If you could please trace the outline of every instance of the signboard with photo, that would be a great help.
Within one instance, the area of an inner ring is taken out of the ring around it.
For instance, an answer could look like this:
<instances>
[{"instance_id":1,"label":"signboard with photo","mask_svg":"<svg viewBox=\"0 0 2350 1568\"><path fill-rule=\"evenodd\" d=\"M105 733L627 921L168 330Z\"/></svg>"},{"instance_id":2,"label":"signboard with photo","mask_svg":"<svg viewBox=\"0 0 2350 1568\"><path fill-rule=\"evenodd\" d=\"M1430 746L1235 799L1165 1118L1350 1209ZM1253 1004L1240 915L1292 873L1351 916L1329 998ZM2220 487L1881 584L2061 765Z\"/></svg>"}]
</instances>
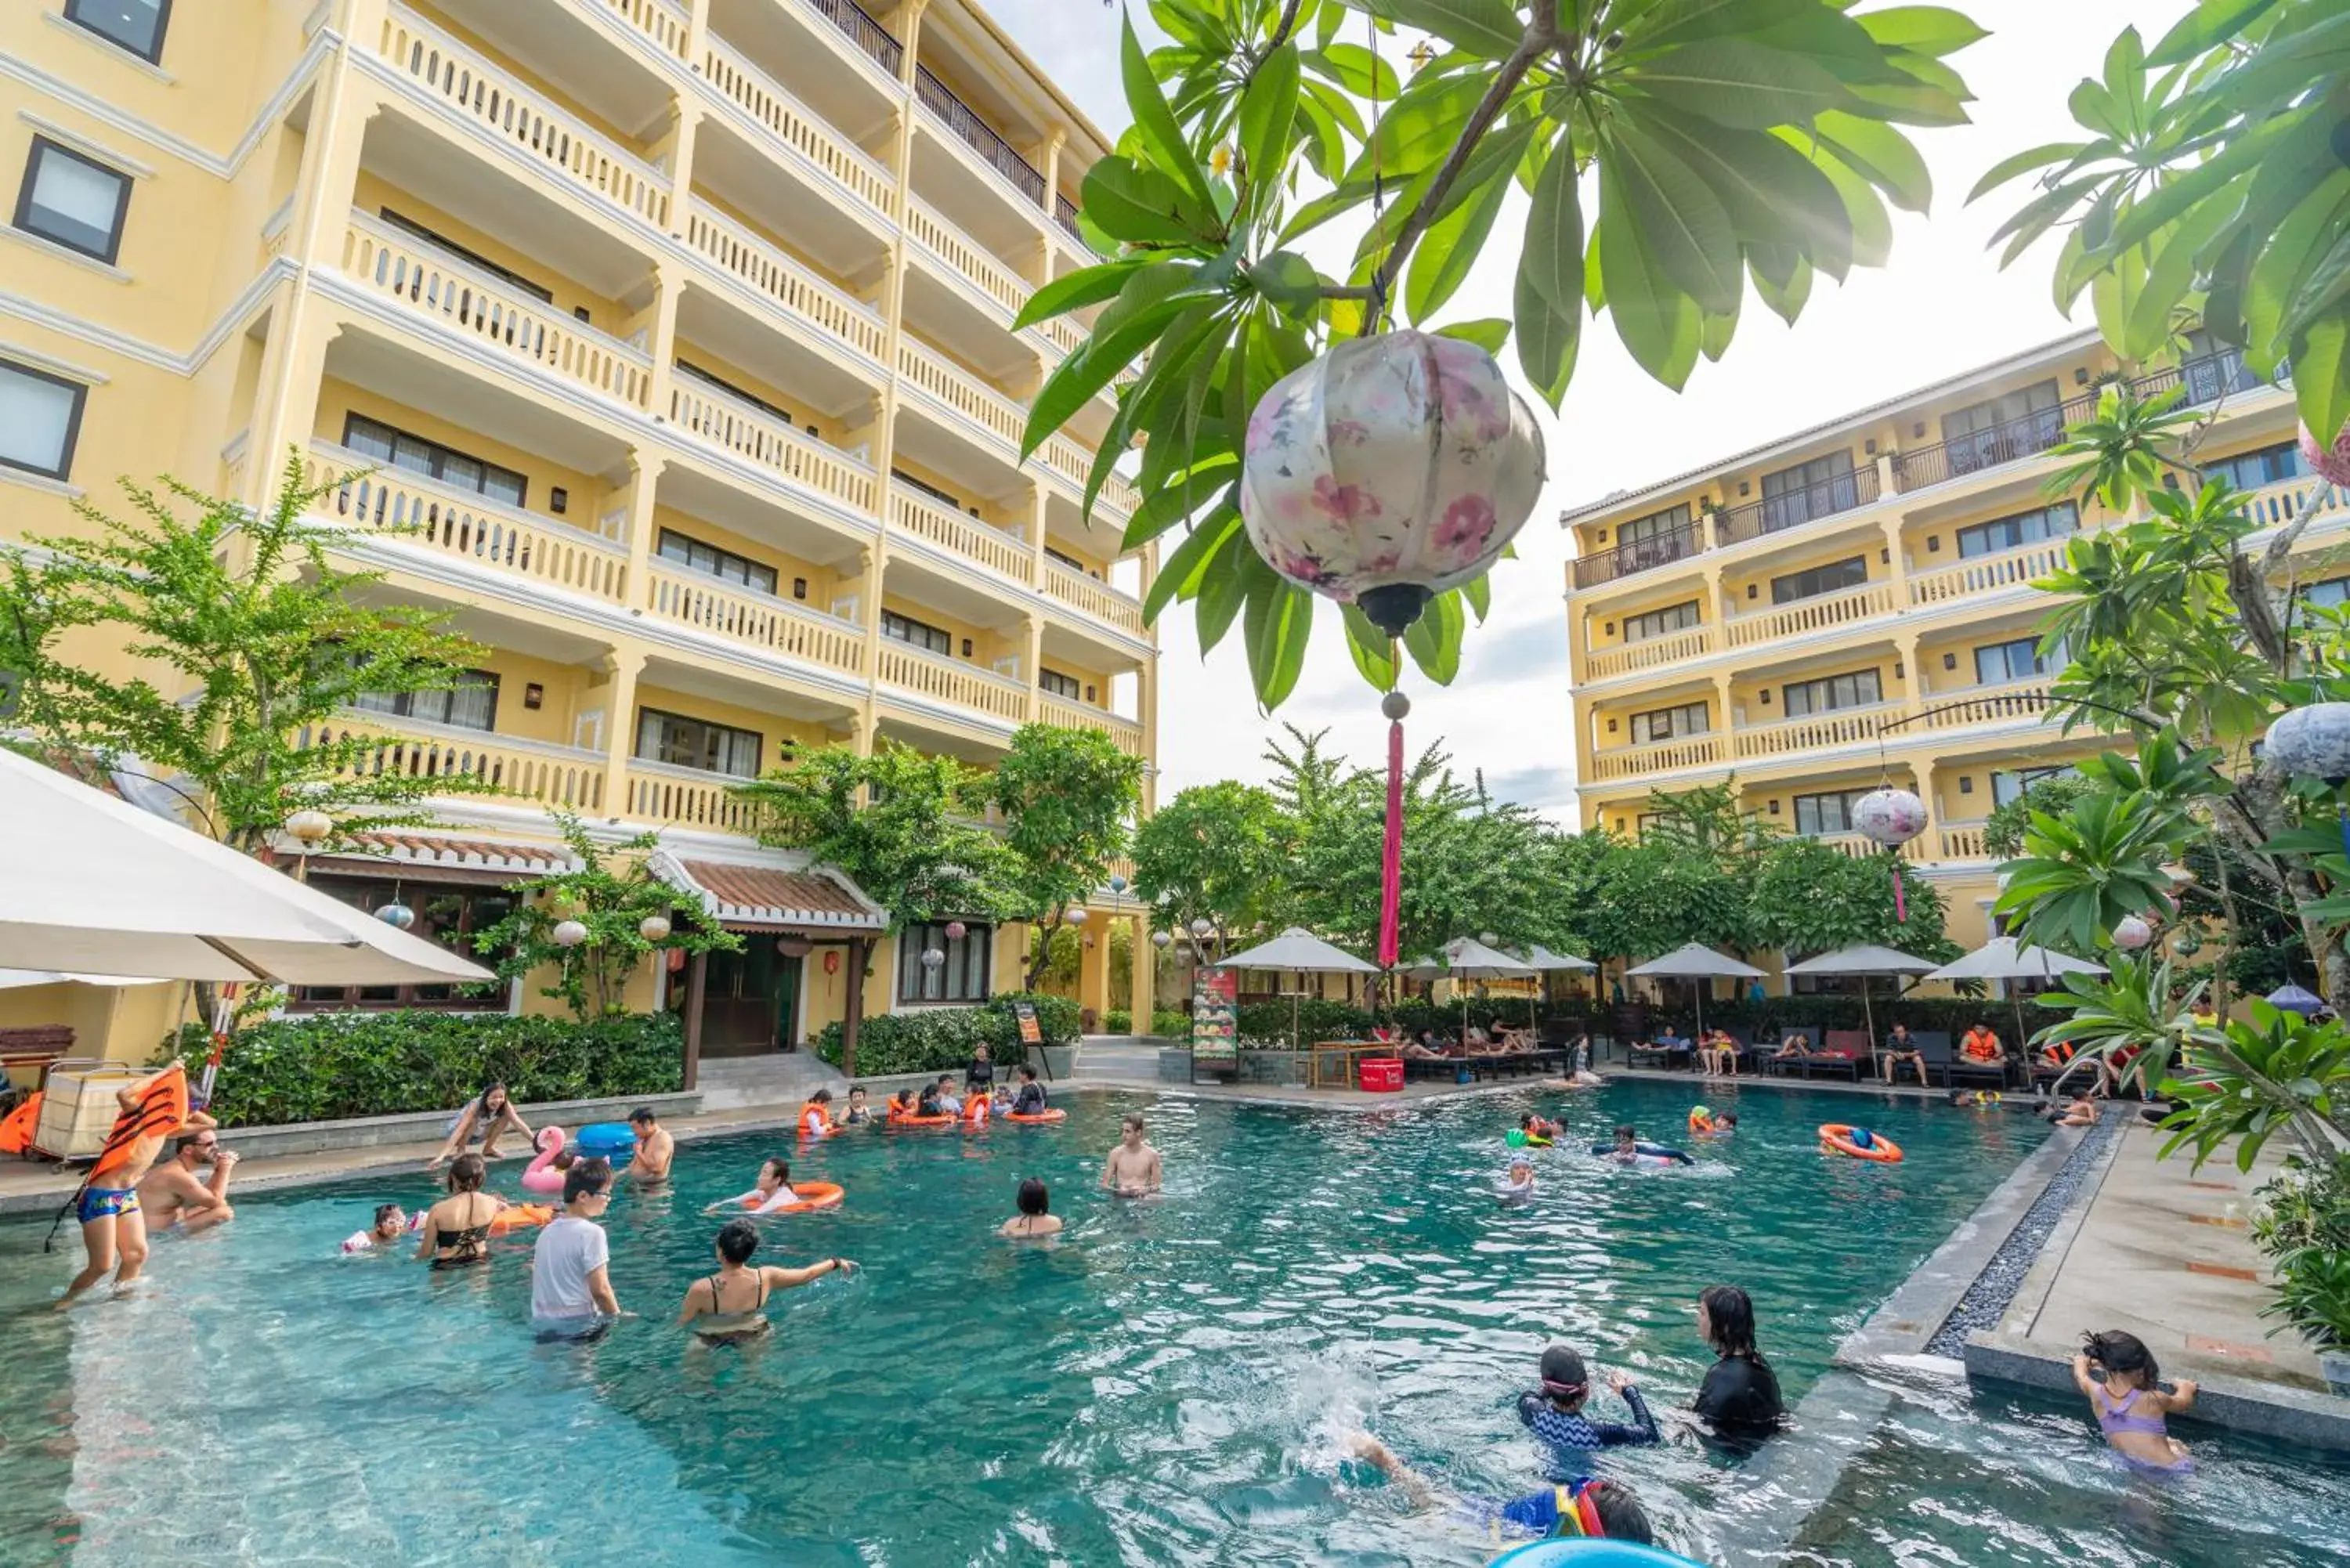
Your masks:
<instances>
[{"instance_id":1,"label":"signboard with photo","mask_svg":"<svg viewBox=\"0 0 2350 1568\"><path fill-rule=\"evenodd\" d=\"M1195 972L1192 1001L1191 1048L1194 1065L1201 1064L1237 1064L1237 973L1221 968L1202 968Z\"/></svg>"},{"instance_id":2,"label":"signboard with photo","mask_svg":"<svg viewBox=\"0 0 2350 1568\"><path fill-rule=\"evenodd\" d=\"M1033 1003L1024 1002L1014 1003L1014 1011L1021 1040L1027 1045L1042 1045L1044 1042L1036 1012Z\"/></svg>"}]
</instances>

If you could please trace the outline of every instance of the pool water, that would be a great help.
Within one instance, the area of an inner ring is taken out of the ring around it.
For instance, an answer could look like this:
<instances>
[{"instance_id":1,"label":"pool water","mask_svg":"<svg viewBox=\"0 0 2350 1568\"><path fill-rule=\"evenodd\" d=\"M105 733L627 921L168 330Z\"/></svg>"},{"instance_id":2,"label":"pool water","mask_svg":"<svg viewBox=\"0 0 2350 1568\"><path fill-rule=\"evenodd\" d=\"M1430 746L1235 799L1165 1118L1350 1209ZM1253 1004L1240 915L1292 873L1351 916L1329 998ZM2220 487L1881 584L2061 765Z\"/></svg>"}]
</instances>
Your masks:
<instances>
[{"instance_id":1,"label":"pool water","mask_svg":"<svg viewBox=\"0 0 2350 1568\"><path fill-rule=\"evenodd\" d=\"M1551 1338L1635 1373L1658 1407L1684 1403L1708 1364L1689 1305L1706 1282L1745 1284L1791 1404L1825 1373L1835 1346L2046 1133L2026 1116L1795 1092L1707 1092L1745 1123L1691 1170L1624 1171L1575 1151L1621 1120L1674 1142L1690 1089L1639 1082L1577 1096L1532 1091L1371 1115L1097 1093L1071 1098L1065 1126L843 1137L801 1152L784 1133L686 1143L671 1193L622 1192L608 1214L616 1293L639 1316L592 1346L536 1345L527 1327L529 1232L503 1242L488 1269L436 1275L409 1262L335 1255L379 1200L429 1200L421 1173L245 1199L223 1231L159 1243L140 1295L59 1315L40 1310L78 1262L70 1234L45 1258L36 1225L0 1228L0 1563L246 1563L893 1564L1389 1564L1483 1562L1491 1546L1341 1460L1342 1434L1366 1425L1450 1490L1498 1497L1532 1489L1540 1460L1511 1408ZM2288 1541L2200 1560L2137 1544L2084 1424L2052 1413L2022 1417L1929 1389L1905 1396L1891 1434L1859 1444L1860 1460L1794 1561L1848 1564L1990 1562L1920 1501L1964 1480L1969 1501L2007 1521L1998 1562L2302 1563ZM840 1210L765 1221L766 1262L847 1255L866 1268L772 1300L777 1334L750 1349L696 1347L671 1323L687 1283L711 1270L709 1201L743 1189L770 1151L848 1192ZM1704 1557L1737 1461L1684 1441L1599 1462L1638 1488L1669 1542ZM2209 1498L2174 1505L2223 1521L2231 1468L2342 1540L2340 1491L2272 1459L2214 1459ZM1092 1187L1121 1113L1143 1108L1169 1173L1162 1200L1118 1204ZM1565 1114L1572 1137L1537 1158L1540 1193L1522 1210L1493 1203L1506 1128L1529 1107ZM1026 1175L1045 1177L1069 1228L1056 1243L1006 1244L993 1234ZM1863 1116L1908 1149L1898 1168L1820 1157L1813 1127ZM2053 1528L2052 1508L2114 1547L2091 1551Z\"/></svg>"}]
</instances>

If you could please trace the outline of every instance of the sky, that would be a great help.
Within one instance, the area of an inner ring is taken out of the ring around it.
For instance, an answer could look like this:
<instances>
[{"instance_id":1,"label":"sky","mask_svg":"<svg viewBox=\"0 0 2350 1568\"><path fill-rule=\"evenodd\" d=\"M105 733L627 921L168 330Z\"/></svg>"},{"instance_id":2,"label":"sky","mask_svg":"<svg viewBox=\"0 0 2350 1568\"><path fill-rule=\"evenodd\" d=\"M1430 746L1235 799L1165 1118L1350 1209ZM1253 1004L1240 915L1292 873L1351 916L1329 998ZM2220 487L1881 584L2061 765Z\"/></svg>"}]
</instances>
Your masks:
<instances>
[{"instance_id":1,"label":"sky","mask_svg":"<svg viewBox=\"0 0 2350 1568\"><path fill-rule=\"evenodd\" d=\"M1549 486L1516 541L1517 557L1494 567L1491 617L1468 631L1460 674L1448 689L1407 668L1409 747L1440 740L1461 772L1480 771L1492 793L1576 826L1564 591L1570 541L1558 514L1620 489L1638 487L2091 325L2085 298L2071 321L2057 311L2048 286L2056 246L2046 241L2002 274L1984 241L2022 199L2012 186L1969 208L1963 200L1982 171L2015 151L2078 135L2064 105L2076 81L2098 71L2111 40L2134 23L2149 44L2189 8L2184 0L1955 0L1991 36L1951 59L1977 96L1967 127L1908 130L1935 178L1929 214L1897 213L1893 259L1884 270L1855 269L1841 287L1823 277L1793 328L1749 296L1735 339L1719 365L1701 361L1680 394L1651 379L1627 357L1607 320L1586 321L1578 366L1557 416L1532 398L1547 442ZM1290 725L1330 732L1330 743L1361 763L1378 762L1386 742L1376 693L1352 668L1335 606L1321 602L1305 673L1291 698L1269 716L1257 709L1238 632L1201 659L1188 605L1161 614L1158 799L1221 778L1264 779L1264 747ZM992 14L1113 139L1128 122L1118 80L1118 12L1087 0L989 0ZM1441 319L1508 317L1523 200L1498 221L1484 255ZM1386 47L1392 56L1409 45L1408 33Z\"/></svg>"}]
</instances>

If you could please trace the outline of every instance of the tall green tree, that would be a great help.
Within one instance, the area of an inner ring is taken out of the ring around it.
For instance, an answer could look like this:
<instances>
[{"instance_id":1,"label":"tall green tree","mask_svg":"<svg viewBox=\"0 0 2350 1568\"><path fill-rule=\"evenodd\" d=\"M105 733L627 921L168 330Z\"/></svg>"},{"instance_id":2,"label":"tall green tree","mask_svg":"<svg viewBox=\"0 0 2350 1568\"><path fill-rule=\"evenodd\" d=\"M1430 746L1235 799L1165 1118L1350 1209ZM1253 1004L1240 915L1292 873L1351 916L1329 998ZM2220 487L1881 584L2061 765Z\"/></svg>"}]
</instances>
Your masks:
<instances>
[{"instance_id":1,"label":"tall green tree","mask_svg":"<svg viewBox=\"0 0 2350 1568\"><path fill-rule=\"evenodd\" d=\"M1033 991L1043 982L1051 954L1050 940L1065 926L1069 909L1080 906L1110 876L1110 863L1128 849L1131 821L1139 806L1143 764L1099 732L1029 723L1018 731L989 782L989 798L1003 812L1007 825L1005 841L1015 858L1009 875L1014 911L1042 933L1033 943L1027 986Z\"/></svg>"},{"instance_id":2,"label":"tall green tree","mask_svg":"<svg viewBox=\"0 0 2350 1568\"><path fill-rule=\"evenodd\" d=\"M92 528L88 536L32 538L35 550L0 547L0 666L21 676L17 722L43 744L138 763L196 796L218 838L252 853L296 810L315 807L335 816L340 836L425 820L416 805L428 796L494 790L494 781L461 774L407 775L369 767L380 743L345 723L347 711L367 698L454 689L485 650L448 630L445 614L374 601L367 590L381 574L340 570L328 555L337 532L313 520L312 504L331 487L308 485L299 454L290 455L274 498L258 514L167 478L155 488L123 483L131 514L119 517L84 501L75 510ZM141 662L139 670L89 668L62 649L99 639Z\"/></svg>"},{"instance_id":3,"label":"tall green tree","mask_svg":"<svg viewBox=\"0 0 2350 1568\"><path fill-rule=\"evenodd\" d=\"M1295 688L1315 614L1306 592L1275 576L1243 538L1235 487L1248 419L1265 389L1333 344L1403 318L1501 351L1512 337L1523 375L1556 407L1573 374L1586 313L1606 315L1638 364L1671 387L1729 348L1749 288L1792 322L1818 277L1885 262L1892 234L1886 203L1922 213L1931 198L1926 164L1899 128L1961 123L1970 94L1946 58L1983 36L1962 14L1923 5L1858 13L1835 0L1150 0L1151 14L1175 42L1151 54L1126 26L1120 76L1134 125L1087 174L1081 225L1107 259L1038 289L1020 323L1100 305L1089 344L1057 368L1033 402L1024 446L1031 452L1129 368L1086 502L1138 437L1145 439L1128 548L1185 527L1146 600L1146 615L1192 602L1203 647L1242 626L1258 699L1276 707ZM1514 186L1530 193L1508 310L1465 320L1447 316ZM1404 644L1417 665L1439 682L1453 678L1466 619L1485 610L1482 582L1440 597ZM1392 679L1390 644L1351 608L1342 616L1358 667L1377 685ZM1406 82L1371 43L1399 28L1430 35L1434 56ZM1298 247L1341 254L1353 237L1352 260L1326 275Z\"/></svg>"},{"instance_id":4,"label":"tall green tree","mask_svg":"<svg viewBox=\"0 0 2350 1568\"><path fill-rule=\"evenodd\" d=\"M1946 906L1939 890L1923 876L1887 856L1852 857L1816 840L1791 837L1773 844L1760 856L1748 889L1749 929L1754 945L1809 956L1860 945L1880 945L1943 963L1958 958L1963 950L1945 935ZM1893 894L1893 877L1901 877L1905 919L1898 919Z\"/></svg>"},{"instance_id":5,"label":"tall green tree","mask_svg":"<svg viewBox=\"0 0 2350 1568\"><path fill-rule=\"evenodd\" d=\"M1587 922L1588 954L1639 961L1693 941L1732 953L1752 947L1749 888L1745 876L1713 855L1697 852L1671 840L1644 840L1638 844L1616 846L1602 866Z\"/></svg>"},{"instance_id":6,"label":"tall green tree","mask_svg":"<svg viewBox=\"0 0 2350 1568\"><path fill-rule=\"evenodd\" d=\"M1136 893L1152 904L1156 929L1186 933L1195 920L1206 919L1222 940L1259 931L1284 915L1295 841L1294 826L1272 794L1257 786L1224 781L1180 791L1143 822L1135 835Z\"/></svg>"}]
</instances>

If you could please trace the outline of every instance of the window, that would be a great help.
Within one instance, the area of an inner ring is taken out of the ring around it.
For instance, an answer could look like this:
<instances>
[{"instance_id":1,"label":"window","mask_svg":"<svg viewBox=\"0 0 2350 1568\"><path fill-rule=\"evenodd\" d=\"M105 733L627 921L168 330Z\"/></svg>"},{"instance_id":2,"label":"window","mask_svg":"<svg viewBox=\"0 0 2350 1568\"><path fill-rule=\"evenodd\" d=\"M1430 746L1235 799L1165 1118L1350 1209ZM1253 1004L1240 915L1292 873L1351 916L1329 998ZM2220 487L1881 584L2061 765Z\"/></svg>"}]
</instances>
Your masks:
<instances>
[{"instance_id":1,"label":"window","mask_svg":"<svg viewBox=\"0 0 2350 1568\"><path fill-rule=\"evenodd\" d=\"M355 452L399 469L426 474L459 489L474 492L519 509L525 502L527 480L523 474L423 439L404 433L373 420L353 414L348 415L343 444Z\"/></svg>"},{"instance_id":2,"label":"window","mask_svg":"<svg viewBox=\"0 0 2350 1568\"><path fill-rule=\"evenodd\" d=\"M644 707L640 711L635 754L638 758L702 771L747 778L758 775L763 740L760 733Z\"/></svg>"},{"instance_id":3,"label":"window","mask_svg":"<svg viewBox=\"0 0 2350 1568\"><path fill-rule=\"evenodd\" d=\"M353 699L352 706L364 710L482 732L494 731L500 677L493 672L476 670L464 671L452 690L404 692L363 692Z\"/></svg>"},{"instance_id":4,"label":"window","mask_svg":"<svg viewBox=\"0 0 2350 1568\"><path fill-rule=\"evenodd\" d=\"M2230 395L2259 390L2263 383L2246 365L2241 349L2220 344L2207 330L2199 327L2187 334L2179 371L2186 389L2185 405L2195 406L2217 400L2223 393Z\"/></svg>"},{"instance_id":5,"label":"window","mask_svg":"<svg viewBox=\"0 0 2350 1568\"><path fill-rule=\"evenodd\" d=\"M551 291L522 275L515 273L451 240L432 229L386 207L379 210L383 222L466 262L470 265L551 305L555 298Z\"/></svg>"},{"instance_id":6,"label":"window","mask_svg":"<svg viewBox=\"0 0 2350 1568\"><path fill-rule=\"evenodd\" d=\"M658 554L664 559L679 562L691 570L725 581L740 584L771 597L776 593L778 578L775 569L664 527L659 535Z\"/></svg>"},{"instance_id":7,"label":"window","mask_svg":"<svg viewBox=\"0 0 2350 1568\"><path fill-rule=\"evenodd\" d=\"M1781 605L1837 592L1866 583L1867 577L1866 557L1855 557L1772 579L1772 603Z\"/></svg>"},{"instance_id":8,"label":"window","mask_svg":"<svg viewBox=\"0 0 2350 1568\"><path fill-rule=\"evenodd\" d=\"M2224 480L2240 490L2254 490L2268 484L2302 476L2306 471L2296 441L2286 442L2208 462L2199 470L2206 479Z\"/></svg>"},{"instance_id":9,"label":"window","mask_svg":"<svg viewBox=\"0 0 2350 1568\"><path fill-rule=\"evenodd\" d=\"M1857 485L1851 452L1845 449L1762 477L1763 494L1762 528L1772 532L1850 509L1858 504Z\"/></svg>"},{"instance_id":10,"label":"window","mask_svg":"<svg viewBox=\"0 0 2350 1568\"><path fill-rule=\"evenodd\" d=\"M1617 531L1618 547L1633 547L1678 534L1690 526L1690 512L1688 504L1684 504L1623 524Z\"/></svg>"},{"instance_id":11,"label":"window","mask_svg":"<svg viewBox=\"0 0 2350 1568\"><path fill-rule=\"evenodd\" d=\"M309 885L345 903L372 912L396 902L411 909L416 919L411 933L472 960L479 959L472 938L497 925L513 910L515 897L503 888L419 884L313 873ZM495 985L302 986L291 991L290 1011L312 1012L341 1007L366 1008L429 1007L454 1010L503 1010L504 982Z\"/></svg>"},{"instance_id":12,"label":"window","mask_svg":"<svg viewBox=\"0 0 2350 1568\"><path fill-rule=\"evenodd\" d=\"M68 476L88 389L85 385L16 363L0 360L0 464L61 481Z\"/></svg>"},{"instance_id":13,"label":"window","mask_svg":"<svg viewBox=\"0 0 2350 1568\"><path fill-rule=\"evenodd\" d=\"M2076 771L2071 767L2052 766L2003 772L1994 771L1991 776L1994 806L2004 806L2018 799L2033 785L2050 779L2072 774Z\"/></svg>"},{"instance_id":14,"label":"window","mask_svg":"<svg viewBox=\"0 0 2350 1568\"><path fill-rule=\"evenodd\" d=\"M1633 743L1661 742L1687 736L1706 733L1709 729L1708 706L1703 701L1662 709L1634 713L1630 719Z\"/></svg>"},{"instance_id":15,"label":"window","mask_svg":"<svg viewBox=\"0 0 2350 1568\"><path fill-rule=\"evenodd\" d=\"M2068 535L2078 530L2078 516L2076 505L2069 501L1958 529L1956 536L1959 554L1962 559L1999 553L2050 539Z\"/></svg>"},{"instance_id":16,"label":"window","mask_svg":"<svg viewBox=\"0 0 2350 1568\"><path fill-rule=\"evenodd\" d=\"M983 923L970 922L963 937L950 936L946 923L910 925L901 929L898 956L899 998L900 1002L977 1002L989 997L993 928ZM923 963L923 954L933 951L942 954L942 961L934 966Z\"/></svg>"},{"instance_id":17,"label":"window","mask_svg":"<svg viewBox=\"0 0 2350 1568\"><path fill-rule=\"evenodd\" d=\"M2064 423L2058 383L2053 379L1946 414L1940 421L1952 473L1969 472L2043 451L2060 439Z\"/></svg>"},{"instance_id":18,"label":"window","mask_svg":"<svg viewBox=\"0 0 2350 1568\"><path fill-rule=\"evenodd\" d=\"M788 426L793 418L786 410L754 395L743 389L709 370L691 362L680 358L675 363L675 369L681 374L723 391L735 399L774 417Z\"/></svg>"},{"instance_id":19,"label":"window","mask_svg":"<svg viewBox=\"0 0 2350 1568\"><path fill-rule=\"evenodd\" d=\"M64 14L66 18L152 63L160 60L172 0L66 0Z\"/></svg>"},{"instance_id":20,"label":"window","mask_svg":"<svg viewBox=\"0 0 2350 1568\"><path fill-rule=\"evenodd\" d=\"M1858 801L1870 792L1865 788L1794 795L1795 830L1799 836L1811 836L1852 832L1852 809Z\"/></svg>"},{"instance_id":21,"label":"window","mask_svg":"<svg viewBox=\"0 0 2350 1568\"><path fill-rule=\"evenodd\" d=\"M1789 719L1877 703L1882 700L1879 673L1873 669L1818 680L1789 683L1783 689L1783 712Z\"/></svg>"},{"instance_id":22,"label":"window","mask_svg":"<svg viewBox=\"0 0 2350 1568\"><path fill-rule=\"evenodd\" d=\"M2062 650L2044 660L2039 652L2039 639L2027 637L1975 648L1974 652L1978 684L1988 685L2002 683L2061 670L2069 660Z\"/></svg>"},{"instance_id":23,"label":"window","mask_svg":"<svg viewBox=\"0 0 2350 1568\"><path fill-rule=\"evenodd\" d=\"M1081 685L1077 679L1061 672L1046 669L1039 670L1039 686L1044 692L1073 701L1080 701Z\"/></svg>"},{"instance_id":24,"label":"window","mask_svg":"<svg viewBox=\"0 0 2350 1568\"><path fill-rule=\"evenodd\" d=\"M1075 571L1097 577L1098 574L1094 572L1081 560L1047 545L1043 551L1046 556Z\"/></svg>"},{"instance_id":25,"label":"window","mask_svg":"<svg viewBox=\"0 0 2350 1568\"><path fill-rule=\"evenodd\" d=\"M2350 576L2333 578L2307 585L2298 591L2302 601L2311 606L2338 609L2350 600Z\"/></svg>"},{"instance_id":26,"label":"window","mask_svg":"<svg viewBox=\"0 0 2350 1568\"><path fill-rule=\"evenodd\" d=\"M14 226L110 265L117 259L130 193L131 177L37 135L34 137L14 219Z\"/></svg>"},{"instance_id":27,"label":"window","mask_svg":"<svg viewBox=\"0 0 2350 1568\"><path fill-rule=\"evenodd\" d=\"M955 511L962 511L962 504L958 498L941 488L893 466L890 472L894 481L906 485Z\"/></svg>"},{"instance_id":28,"label":"window","mask_svg":"<svg viewBox=\"0 0 2350 1568\"><path fill-rule=\"evenodd\" d=\"M939 655L951 657L953 639L944 629L885 608L881 619L881 632L885 636Z\"/></svg>"},{"instance_id":29,"label":"window","mask_svg":"<svg viewBox=\"0 0 2350 1568\"><path fill-rule=\"evenodd\" d=\"M1648 640L1700 625L1700 613L1699 601L1689 601L1681 604L1626 618L1624 621L1624 640L1629 643Z\"/></svg>"}]
</instances>

